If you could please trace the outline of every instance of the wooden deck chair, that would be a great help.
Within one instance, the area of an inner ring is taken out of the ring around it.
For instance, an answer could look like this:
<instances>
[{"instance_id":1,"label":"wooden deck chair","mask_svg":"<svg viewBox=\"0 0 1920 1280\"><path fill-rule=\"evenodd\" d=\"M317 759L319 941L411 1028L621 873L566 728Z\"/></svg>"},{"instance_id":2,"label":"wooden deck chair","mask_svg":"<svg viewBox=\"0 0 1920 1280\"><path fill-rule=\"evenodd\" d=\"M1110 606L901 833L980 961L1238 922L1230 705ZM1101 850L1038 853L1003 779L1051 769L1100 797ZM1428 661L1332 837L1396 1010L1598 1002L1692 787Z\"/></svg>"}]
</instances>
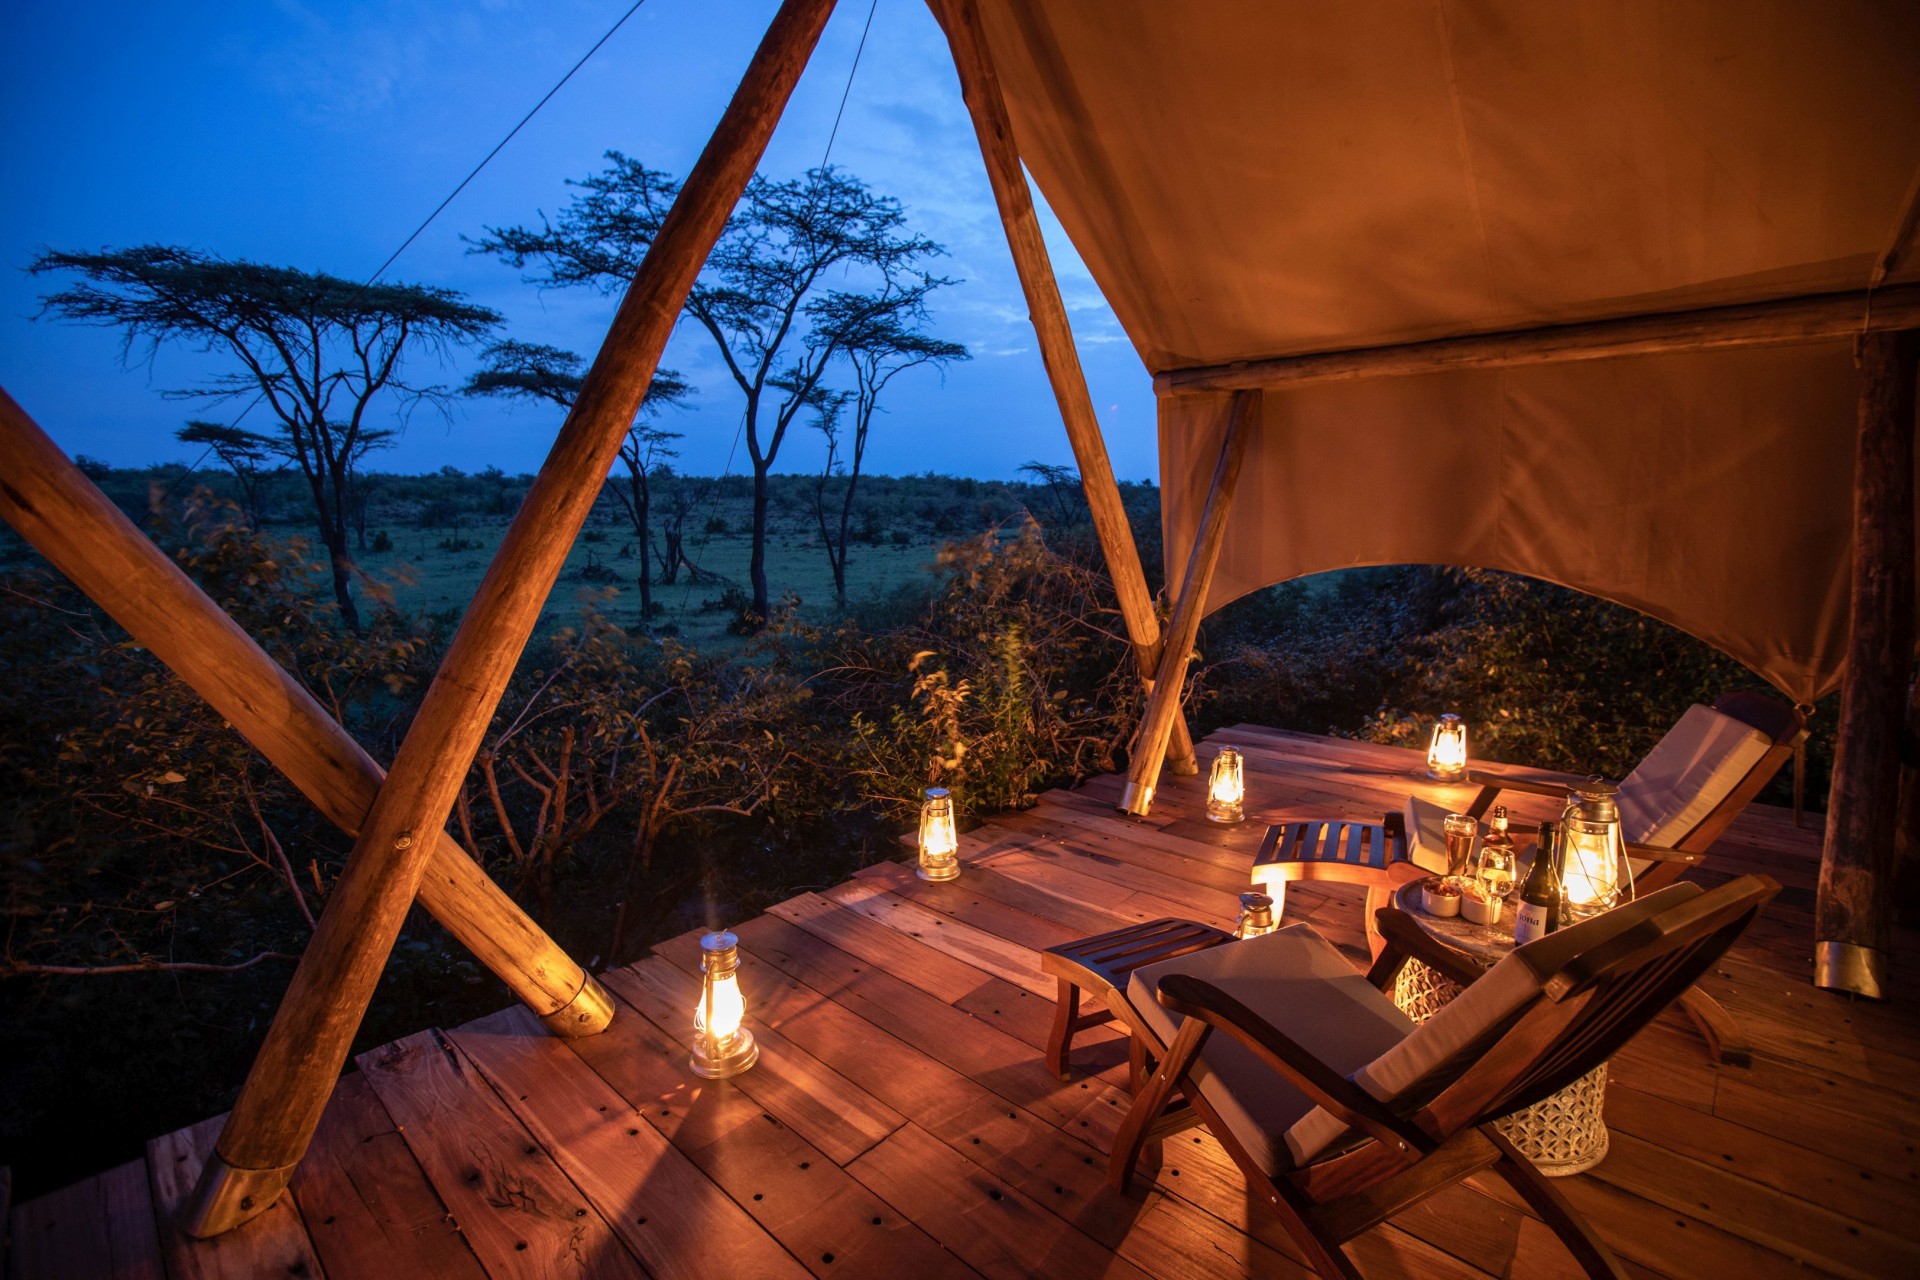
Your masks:
<instances>
[{"instance_id":1,"label":"wooden deck chair","mask_svg":"<svg viewBox=\"0 0 1920 1280\"><path fill-rule=\"evenodd\" d=\"M1744 876L1710 891L1679 883L1516 950L1484 973L1391 907L1381 913L1387 947L1364 977L1310 926L1301 925L1135 970L1126 991L1155 1063L1116 1135L1108 1172L1115 1188L1127 1191L1143 1146L1186 1123L1204 1123L1240 1166L1253 1193L1276 1212L1313 1267L1327 1277L1358 1277L1341 1245L1429 1195L1483 1169L1494 1168L1560 1238L1589 1276L1623 1276L1617 1259L1575 1209L1495 1128L1492 1122L1555 1094L1605 1061L1719 959L1780 886L1764 876ZM1407 959L1416 959L1467 985L1462 994L1416 1028L1384 994Z\"/></svg>"},{"instance_id":2,"label":"wooden deck chair","mask_svg":"<svg viewBox=\"0 0 1920 1280\"><path fill-rule=\"evenodd\" d=\"M1739 692L1721 696L1711 708L1694 704L1618 788L1622 825L1638 892L1663 887L1703 860L1702 855L1783 765L1806 736L1805 720L1797 710L1763 693ZM1276 918L1284 918L1286 883L1295 880L1331 880L1367 886L1365 923L1375 955L1382 944L1373 922L1399 885L1445 869L1417 861L1409 853L1403 819L1392 813L1381 824L1294 822L1272 826L1255 860L1253 880L1274 898ZM1482 787L1466 812L1481 818L1504 789L1564 798L1566 787L1476 770L1468 778Z\"/></svg>"}]
</instances>

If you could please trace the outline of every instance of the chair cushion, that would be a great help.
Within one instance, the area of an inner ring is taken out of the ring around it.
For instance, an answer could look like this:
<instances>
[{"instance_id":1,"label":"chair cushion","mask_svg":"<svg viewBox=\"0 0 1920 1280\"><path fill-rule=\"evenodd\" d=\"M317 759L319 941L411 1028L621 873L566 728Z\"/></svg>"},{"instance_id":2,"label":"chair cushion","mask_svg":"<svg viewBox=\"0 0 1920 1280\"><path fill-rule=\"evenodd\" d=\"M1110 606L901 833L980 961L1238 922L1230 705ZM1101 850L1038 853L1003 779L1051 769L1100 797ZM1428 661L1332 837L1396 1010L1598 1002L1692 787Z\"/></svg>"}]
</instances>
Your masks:
<instances>
[{"instance_id":1,"label":"chair cushion","mask_svg":"<svg viewBox=\"0 0 1920 1280\"><path fill-rule=\"evenodd\" d=\"M1670 848L1687 836L1735 789L1773 745L1768 735L1739 720L1707 706L1695 704L1686 713L1621 784L1618 798L1624 838L1629 842Z\"/></svg>"},{"instance_id":2,"label":"chair cushion","mask_svg":"<svg viewBox=\"0 0 1920 1280\"><path fill-rule=\"evenodd\" d=\"M1698 886L1682 882L1515 949L1412 1032L1373 1061L1352 1072L1353 1081L1376 1099L1392 1104L1424 1080L1428 1074L1457 1055L1485 1050L1486 1044L1475 1044L1501 1029L1508 1019L1540 994L1544 978L1558 972L1572 958L1615 937L1652 916L1699 893ZM1294 1124L1286 1136L1288 1148L1300 1164L1315 1158L1348 1129L1344 1122L1317 1105Z\"/></svg>"},{"instance_id":3,"label":"chair cushion","mask_svg":"<svg viewBox=\"0 0 1920 1280\"><path fill-rule=\"evenodd\" d=\"M1325 939L1307 925L1294 925L1257 938L1241 940L1138 969L1131 976L1126 995L1141 1019L1164 1042L1170 1042L1184 1019L1157 1002L1158 981L1168 973L1189 974L1216 985L1342 1074L1352 1073L1400 1042L1414 1025ZM1280 1077L1244 1045L1217 1031L1204 1046L1191 1074L1204 1096L1261 1168L1272 1175L1294 1165L1299 1157L1287 1146L1287 1130L1314 1107L1310 1100Z\"/></svg>"}]
</instances>

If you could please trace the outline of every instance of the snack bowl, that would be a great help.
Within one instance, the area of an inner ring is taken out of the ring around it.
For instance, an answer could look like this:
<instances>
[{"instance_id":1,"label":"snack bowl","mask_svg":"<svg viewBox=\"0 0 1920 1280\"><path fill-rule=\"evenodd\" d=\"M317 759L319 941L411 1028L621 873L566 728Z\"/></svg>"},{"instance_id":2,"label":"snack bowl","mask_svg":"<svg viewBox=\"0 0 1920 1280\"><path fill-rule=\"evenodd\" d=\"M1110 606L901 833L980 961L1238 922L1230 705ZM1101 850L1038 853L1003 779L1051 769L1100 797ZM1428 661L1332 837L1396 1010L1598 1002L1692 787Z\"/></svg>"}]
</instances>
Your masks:
<instances>
[{"instance_id":1,"label":"snack bowl","mask_svg":"<svg viewBox=\"0 0 1920 1280\"><path fill-rule=\"evenodd\" d=\"M1461 916L1473 923L1481 925L1495 925L1500 922L1503 906L1503 899L1488 894L1478 883L1467 885L1462 894L1459 908Z\"/></svg>"},{"instance_id":2,"label":"snack bowl","mask_svg":"<svg viewBox=\"0 0 1920 1280\"><path fill-rule=\"evenodd\" d=\"M1423 910L1430 915L1443 918L1456 916L1461 912L1462 892L1456 879L1449 877L1431 877L1421 883L1421 899Z\"/></svg>"}]
</instances>

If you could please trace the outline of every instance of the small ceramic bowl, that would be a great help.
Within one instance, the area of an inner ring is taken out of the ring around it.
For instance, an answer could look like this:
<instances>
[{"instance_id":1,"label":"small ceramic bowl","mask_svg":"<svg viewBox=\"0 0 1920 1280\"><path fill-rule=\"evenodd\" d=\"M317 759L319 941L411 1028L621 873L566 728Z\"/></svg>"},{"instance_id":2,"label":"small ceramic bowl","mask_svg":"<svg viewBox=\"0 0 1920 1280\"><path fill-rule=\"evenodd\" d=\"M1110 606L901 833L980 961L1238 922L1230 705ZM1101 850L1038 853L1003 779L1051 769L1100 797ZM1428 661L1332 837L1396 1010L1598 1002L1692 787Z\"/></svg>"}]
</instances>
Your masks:
<instances>
[{"instance_id":1,"label":"small ceramic bowl","mask_svg":"<svg viewBox=\"0 0 1920 1280\"><path fill-rule=\"evenodd\" d=\"M1435 877L1422 882L1421 895L1422 907L1430 915L1443 918L1457 916L1461 910L1462 894L1457 884L1445 879Z\"/></svg>"},{"instance_id":2,"label":"small ceramic bowl","mask_svg":"<svg viewBox=\"0 0 1920 1280\"><path fill-rule=\"evenodd\" d=\"M1460 903L1460 912L1463 917L1473 923L1483 925L1494 925L1499 923L1502 913L1503 901L1496 897L1481 897L1471 892L1463 893Z\"/></svg>"}]
</instances>

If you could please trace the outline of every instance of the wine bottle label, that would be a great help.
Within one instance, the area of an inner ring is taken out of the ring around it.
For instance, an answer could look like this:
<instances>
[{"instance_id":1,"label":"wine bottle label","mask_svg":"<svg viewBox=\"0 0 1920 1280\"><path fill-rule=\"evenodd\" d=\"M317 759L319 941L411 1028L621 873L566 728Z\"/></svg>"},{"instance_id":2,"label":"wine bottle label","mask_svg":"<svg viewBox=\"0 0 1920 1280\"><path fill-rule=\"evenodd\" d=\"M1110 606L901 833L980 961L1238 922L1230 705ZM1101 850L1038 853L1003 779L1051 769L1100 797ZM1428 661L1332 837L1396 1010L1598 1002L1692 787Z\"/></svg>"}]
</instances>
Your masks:
<instances>
[{"instance_id":1,"label":"wine bottle label","mask_svg":"<svg viewBox=\"0 0 1920 1280\"><path fill-rule=\"evenodd\" d=\"M1546 935L1548 931L1548 908L1543 905L1523 901L1516 912L1515 923L1515 939L1517 945L1524 945Z\"/></svg>"}]
</instances>

